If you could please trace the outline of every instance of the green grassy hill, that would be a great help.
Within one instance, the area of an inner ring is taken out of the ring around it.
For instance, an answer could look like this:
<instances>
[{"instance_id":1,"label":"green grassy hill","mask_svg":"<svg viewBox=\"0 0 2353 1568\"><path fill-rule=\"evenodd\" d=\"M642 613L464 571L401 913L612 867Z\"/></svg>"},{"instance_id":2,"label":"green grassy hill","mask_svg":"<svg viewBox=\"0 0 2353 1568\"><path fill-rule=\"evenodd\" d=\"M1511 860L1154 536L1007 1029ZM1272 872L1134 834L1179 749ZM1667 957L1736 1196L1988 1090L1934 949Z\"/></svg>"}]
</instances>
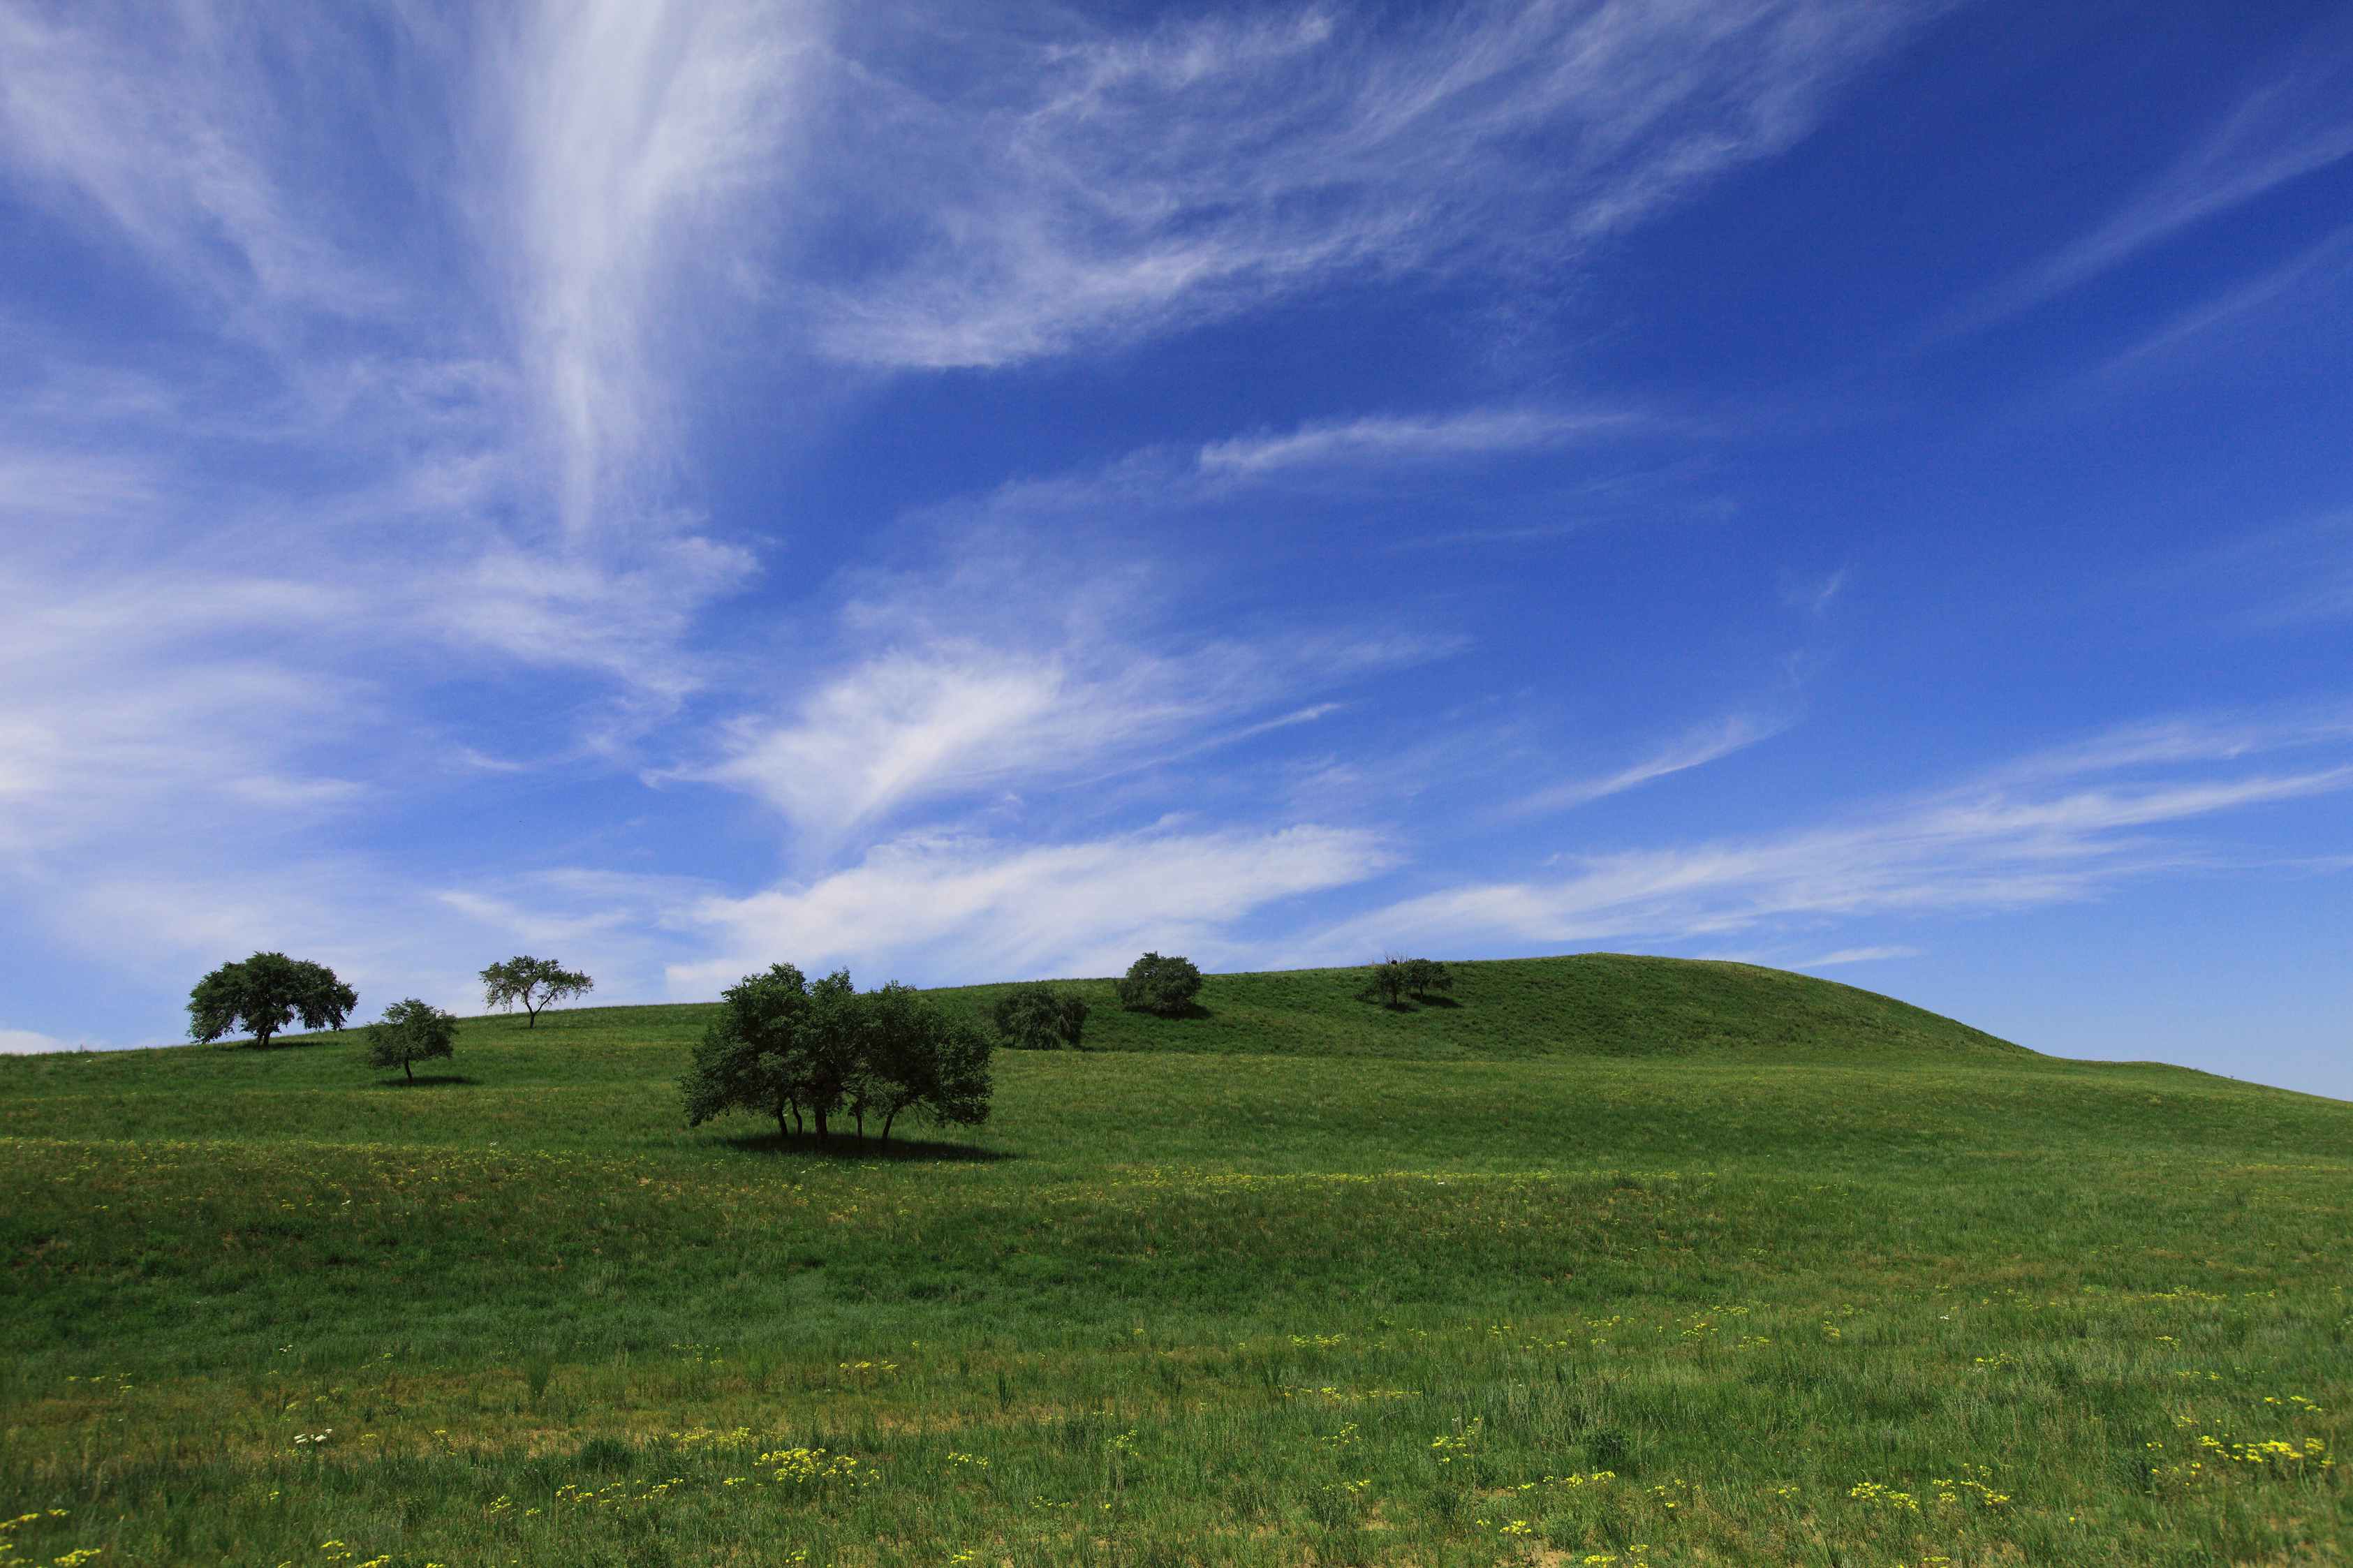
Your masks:
<instances>
[{"instance_id":1,"label":"green grassy hill","mask_svg":"<svg viewBox=\"0 0 2353 1568\"><path fill-rule=\"evenodd\" d=\"M1600 953L1572 957L1456 963L1453 991L1388 1010L1362 1000L1363 969L1320 969L1206 976L1198 1016L1172 1020L1121 1010L1110 980L1060 981L1085 995L1093 1009L1086 1042L1090 1048L1493 1060L1559 1056L1648 1057L1766 1052L1778 1060L1848 1061L1864 1054L2023 1053L2016 1046L1891 998L1799 974L1745 964ZM1003 986L975 986L939 993L983 1017Z\"/></svg>"},{"instance_id":2,"label":"green grassy hill","mask_svg":"<svg viewBox=\"0 0 2353 1568\"><path fill-rule=\"evenodd\" d=\"M752 1120L687 1131L670 1085L709 1007L596 1008L468 1022L447 1069L412 1088L367 1070L350 1035L287 1044L0 1059L0 1564L103 1550L106 1563L2302 1563L2347 1560L2348 1473L2332 1462L2353 1421L2353 1107L2160 1066L2068 1063L1866 992L1750 966L1599 955L1460 965L1452 1004L1390 1013L1357 1000L1349 971L1211 976L1194 1018L1121 1014L1100 982L1085 1053L1003 1053L987 1127L891 1151L779 1143ZM942 994L985 1013L991 986Z\"/></svg>"}]
</instances>

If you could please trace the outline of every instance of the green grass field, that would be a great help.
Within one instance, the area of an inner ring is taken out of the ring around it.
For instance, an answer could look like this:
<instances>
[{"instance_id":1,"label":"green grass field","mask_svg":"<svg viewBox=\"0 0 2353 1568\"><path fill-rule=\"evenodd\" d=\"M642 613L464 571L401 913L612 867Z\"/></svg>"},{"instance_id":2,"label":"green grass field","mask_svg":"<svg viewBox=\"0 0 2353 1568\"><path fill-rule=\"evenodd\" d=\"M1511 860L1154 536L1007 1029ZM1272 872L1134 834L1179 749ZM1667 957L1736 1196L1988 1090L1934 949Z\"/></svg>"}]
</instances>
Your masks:
<instances>
[{"instance_id":1,"label":"green grass field","mask_svg":"<svg viewBox=\"0 0 2353 1568\"><path fill-rule=\"evenodd\" d=\"M1100 984L1086 1053L999 1054L994 1120L953 1142L786 1147L752 1119L686 1131L672 1087L704 1007L597 1008L467 1022L454 1059L413 1088L366 1069L353 1037L0 1060L0 1564L2302 1564L2353 1562L2353 1106L2155 1066L2058 1061L1869 993L1747 966L1602 956L1461 965L1453 1004L1390 1014L1356 1000L1347 972L1212 976L1191 1019L1118 1014Z\"/></svg>"}]
</instances>

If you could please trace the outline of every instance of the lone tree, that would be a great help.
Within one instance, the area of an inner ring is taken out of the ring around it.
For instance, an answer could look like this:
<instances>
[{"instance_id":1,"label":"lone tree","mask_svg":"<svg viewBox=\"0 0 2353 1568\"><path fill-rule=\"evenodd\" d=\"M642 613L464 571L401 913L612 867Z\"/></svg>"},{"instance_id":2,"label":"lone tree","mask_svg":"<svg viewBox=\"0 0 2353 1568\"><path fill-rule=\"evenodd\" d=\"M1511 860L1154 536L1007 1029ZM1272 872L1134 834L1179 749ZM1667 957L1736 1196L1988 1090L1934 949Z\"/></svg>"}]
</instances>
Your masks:
<instances>
[{"instance_id":1,"label":"lone tree","mask_svg":"<svg viewBox=\"0 0 2353 1568\"><path fill-rule=\"evenodd\" d=\"M459 1024L454 1016L419 999L408 998L389 1005L382 1020L366 1027L366 1058L369 1066L379 1068L402 1068L409 1082L414 1082L414 1063L424 1060L450 1058Z\"/></svg>"},{"instance_id":2,"label":"lone tree","mask_svg":"<svg viewBox=\"0 0 2353 1568\"><path fill-rule=\"evenodd\" d=\"M998 998L993 1011L993 1022L1002 1042L1010 1047L1033 1049L1080 1048L1084 1025L1090 1010L1087 1002L1074 992L1064 992L1042 981L1018 984Z\"/></svg>"},{"instance_id":3,"label":"lone tree","mask_svg":"<svg viewBox=\"0 0 2353 1568\"><path fill-rule=\"evenodd\" d=\"M584 973L564 969L558 961L520 955L491 965L480 973L488 1005L510 1011L518 1005L527 1012L527 1028L535 1027L537 1011L557 1001L590 992L594 981Z\"/></svg>"},{"instance_id":4,"label":"lone tree","mask_svg":"<svg viewBox=\"0 0 2353 1568\"><path fill-rule=\"evenodd\" d=\"M255 952L248 961L227 963L195 984L188 1003L191 1038L206 1044L235 1032L252 1035L256 1047L263 1047L299 1016L306 1029L340 1028L356 1007L357 993L322 964L290 959L278 952Z\"/></svg>"},{"instance_id":5,"label":"lone tree","mask_svg":"<svg viewBox=\"0 0 2353 1568\"><path fill-rule=\"evenodd\" d=\"M1203 983L1201 973L1188 958L1147 952L1135 962L1117 984L1117 997L1124 1008L1149 1012L1164 1016L1181 1016L1189 1009Z\"/></svg>"},{"instance_id":6,"label":"lone tree","mask_svg":"<svg viewBox=\"0 0 2353 1568\"><path fill-rule=\"evenodd\" d=\"M862 1138L869 1116L880 1118L884 1141L899 1117L913 1110L939 1124L984 1121L988 1112L990 1042L972 1025L950 1018L917 992L894 984L873 993L858 994L846 970L810 983L796 966L781 963L723 992L722 1011L697 1045L680 1088L691 1126L735 1110L774 1117L781 1137L813 1124L819 1138L830 1136L830 1118L848 1111Z\"/></svg>"},{"instance_id":7,"label":"lone tree","mask_svg":"<svg viewBox=\"0 0 2353 1568\"><path fill-rule=\"evenodd\" d=\"M1443 962L1422 958L1405 960L1407 991L1426 1001L1433 992L1451 992L1454 983L1447 965Z\"/></svg>"}]
</instances>

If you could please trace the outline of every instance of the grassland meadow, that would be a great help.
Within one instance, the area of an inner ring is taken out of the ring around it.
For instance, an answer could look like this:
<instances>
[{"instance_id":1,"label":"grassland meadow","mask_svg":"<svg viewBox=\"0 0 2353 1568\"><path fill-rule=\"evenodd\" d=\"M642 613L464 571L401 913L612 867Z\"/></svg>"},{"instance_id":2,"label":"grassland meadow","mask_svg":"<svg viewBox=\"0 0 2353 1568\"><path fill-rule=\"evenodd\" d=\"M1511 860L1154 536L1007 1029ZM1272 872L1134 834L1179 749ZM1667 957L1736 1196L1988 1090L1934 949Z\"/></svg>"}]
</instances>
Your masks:
<instances>
[{"instance_id":1,"label":"grassland meadow","mask_svg":"<svg viewBox=\"0 0 2353 1568\"><path fill-rule=\"evenodd\" d=\"M1862 991L1742 966L1597 957L1461 965L1451 1006L1369 1008L1345 971L1210 976L1193 1019L1099 1011L1087 1052L1000 1052L987 1126L881 1149L780 1139L749 1119L687 1131L670 1087L705 1008L594 1008L468 1020L445 1074L371 1073L351 1037L1 1060L0 1564L199 1563L410 1568L481 1564L2321 1564L2352 1552L2353 1107L2168 1068L2049 1059ZM984 1013L988 987L940 996Z\"/></svg>"}]
</instances>

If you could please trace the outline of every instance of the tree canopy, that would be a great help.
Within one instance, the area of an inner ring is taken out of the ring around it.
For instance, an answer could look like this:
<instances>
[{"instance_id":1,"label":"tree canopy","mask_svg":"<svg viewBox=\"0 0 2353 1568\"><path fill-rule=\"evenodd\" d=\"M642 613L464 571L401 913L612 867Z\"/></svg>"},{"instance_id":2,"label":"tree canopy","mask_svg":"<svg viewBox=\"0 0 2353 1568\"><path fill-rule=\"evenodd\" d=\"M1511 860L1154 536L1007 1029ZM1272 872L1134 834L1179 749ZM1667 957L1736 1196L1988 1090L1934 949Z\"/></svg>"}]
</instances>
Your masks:
<instances>
[{"instance_id":1,"label":"tree canopy","mask_svg":"<svg viewBox=\"0 0 2353 1568\"><path fill-rule=\"evenodd\" d=\"M680 1088L691 1126L736 1110L773 1117L782 1136L813 1124L819 1137L829 1136L832 1118L848 1113L862 1137L869 1117L879 1120L884 1142L900 1116L912 1111L936 1124L976 1124L987 1119L991 1089L989 1041L969 1023L949 1017L921 994L895 984L861 994L843 970L810 983L794 964L779 963L723 992L722 1009L696 1047Z\"/></svg>"},{"instance_id":2,"label":"tree canopy","mask_svg":"<svg viewBox=\"0 0 2353 1568\"><path fill-rule=\"evenodd\" d=\"M234 1033L251 1034L256 1047L267 1047L271 1038L299 1016L306 1029L340 1028L356 1007L357 993L325 966L274 952L258 952L244 961L227 963L207 974L192 990L188 1005L191 1038L206 1044Z\"/></svg>"},{"instance_id":3,"label":"tree canopy","mask_svg":"<svg viewBox=\"0 0 2353 1568\"><path fill-rule=\"evenodd\" d=\"M1079 1048L1090 1006L1082 996L1041 981L1018 984L998 997L992 1011L993 1021L1002 1043L1014 1047L1034 1049Z\"/></svg>"},{"instance_id":4,"label":"tree canopy","mask_svg":"<svg viewBox=\"0 0 2353 1568\"><path fill-rule=\"evenodd\" d=\"M407 998L387 1006L382 1020L366 1027L366 1058L369 1065L381 1069L399 1066L413 1083L415 1062L451 1057L459 1021L451 1015L417 998Z\"/></svg>"},{"instance_id":5,"label":"tree canopy","mask_svg":"<svg viewBox=\"0 0 2353 1568\"><path fill-rule=\"evenodd\" d=\"M490 965L480 972L487 1005L508 1011L520 1005L527 1013L527 1027L535 1027L537 1011L557 1001L593 990L594 981L585 973L564 969L559 961L519 955Z\"/></svg>"},{"instance_id":6,"label":"tree canopy","mask_svg":"<svg viewBox=\"0 0 2353 1568\"><path fill-rule=\"evenodd\" d=\"M1197 966L1187 957L1147 952L1138 958L1117 984L1117 995L1124 1007L1170 1016L1181 1016L1190 1009L1204 980Z\"/></svg>"}]
</instances>

